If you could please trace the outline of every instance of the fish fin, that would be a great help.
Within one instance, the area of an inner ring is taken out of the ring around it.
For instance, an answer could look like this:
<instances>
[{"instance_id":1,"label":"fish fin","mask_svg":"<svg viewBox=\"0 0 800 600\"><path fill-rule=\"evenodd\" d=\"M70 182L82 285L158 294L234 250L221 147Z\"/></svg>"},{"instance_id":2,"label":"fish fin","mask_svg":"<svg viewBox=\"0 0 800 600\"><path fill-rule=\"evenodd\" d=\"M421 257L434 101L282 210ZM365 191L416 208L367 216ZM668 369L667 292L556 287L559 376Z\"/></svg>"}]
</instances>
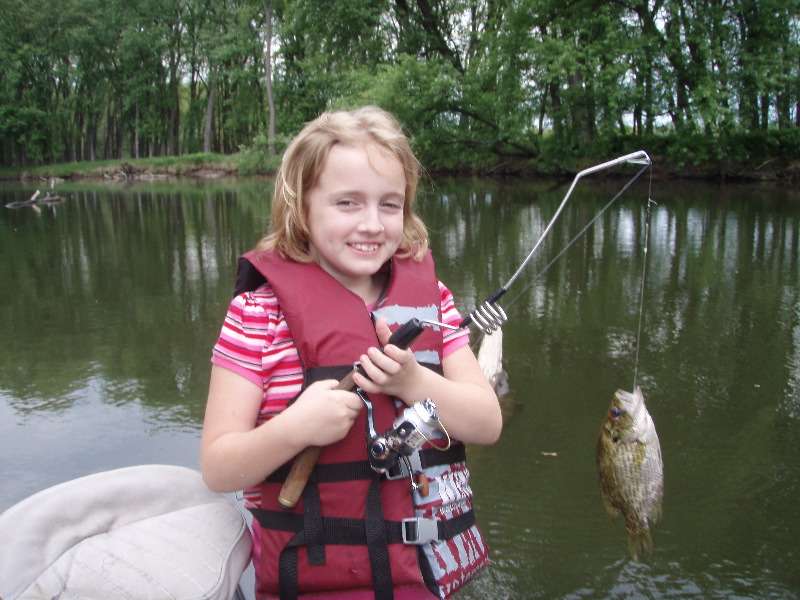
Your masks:
<instances>
[{"instance_id":1,"label":"fish fin","mask_svg":"<svg viewBox=\"0 0 800 600\"><path fill-rule=\"evenodd\" d=\"M607 514L612 522L615 522L620 513L620 511L604 498L603 501L604 507Z\"/></svg>"},{"instance_id":2,"label":"fish fin","mask_svg":"<svg viewBox=\"0 0 800 600\"><path fill-rule=\"evenodd\" d=\"M631 557L636 560L643 556L648 556L652 554L653 548L652 538L649 529L632 528L627 529L627 539L628 547Z\"/></svg>"},{"instance_id":3,"label":"fish fin","mask_svg":"<svg viewBox=\"0 0 800 600\"><path fill-rule=\"evenodd\" d=\"M648 517L651 523L656 524L661 520L663 512L662 503L660 500L653 504Z\"/></svg>"}]
</instances>

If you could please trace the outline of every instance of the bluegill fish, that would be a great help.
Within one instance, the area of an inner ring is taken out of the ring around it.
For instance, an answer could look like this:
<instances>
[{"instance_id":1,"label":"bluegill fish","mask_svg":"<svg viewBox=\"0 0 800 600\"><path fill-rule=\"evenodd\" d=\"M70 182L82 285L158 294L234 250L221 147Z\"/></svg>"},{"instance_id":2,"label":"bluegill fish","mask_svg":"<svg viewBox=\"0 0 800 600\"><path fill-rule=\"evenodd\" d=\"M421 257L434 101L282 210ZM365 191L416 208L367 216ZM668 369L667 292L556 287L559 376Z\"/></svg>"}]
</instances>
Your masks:
<instances>
[{"instance_id":1,"label":"bluegill fish","mask_svg":"<svg viewBox=\"0 0 800 600\"><path fill-rule=\"evenodd\" d=\"M503 368L503 356L502 352L503 338L503 334L502 329L498 329L489 335L484 335L477 355L478 363L487 379L490 383L499 398L509 392L508 374Z\"/></svg>"},{"instance_id":2,"label":"bluegill fish","mask_svg":"<svg viewBox=\"0 0 800 600\"><path fill-rule=\"evenodd\" d=\"M652 553L653 546L649 525L661 519L663 494L663 464L660 446L654 423L646 408L641 389L637 387L633 394L620 389L616 392L603 422L597 444L596 460L600 487L604 504L609 517L614 521L621 513L625 519L629 552L636 561L640 556Z\"/></svg>"}]
</instances>

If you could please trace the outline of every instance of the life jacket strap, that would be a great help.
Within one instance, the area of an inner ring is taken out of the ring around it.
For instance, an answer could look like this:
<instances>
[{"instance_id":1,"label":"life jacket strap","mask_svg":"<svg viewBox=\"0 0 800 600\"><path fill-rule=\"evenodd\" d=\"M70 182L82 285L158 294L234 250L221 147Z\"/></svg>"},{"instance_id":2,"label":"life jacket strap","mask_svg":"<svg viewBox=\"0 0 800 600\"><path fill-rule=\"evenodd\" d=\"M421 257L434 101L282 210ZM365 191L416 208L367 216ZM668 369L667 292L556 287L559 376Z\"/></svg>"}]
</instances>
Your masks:
<instances>
[{"instance_id":1,"label":"life jacket strap","mask_svg":"<svg viewBox=\"0 0 800 600\"><path fill-rule=\"evenodd\" d=\"M470 510L449 520L433 518L409 518L398 521L383 521L387 534L388 544L399 543L418 545L433 541L446 541L466 531L476 523L474 512ZM336 517L322 517L325 544L350 545L365 545L367 541L365 520L361 519ZM300 514L253 508L251 511L262 528L297 533L295 546L306 546L308 537L303 526L303 515ZM436 534L430 535L435 528Z\"/></svg>"},{"instance_id":2,"label":"life jacket strap","mask_svg":"<svg viewBox=\"0 0 800 600\"><path fill-rule=\"evenodd\" d=\"M408 518L401 521L386 521L376 518L368 515L376 510L369 510L367 519L359 519L335 517L321 517L321 523L314 525L313 530L321 526L323 544L348 545L367 545L369 553L373 579L373 585L377 600L385 600L393 597L391 574L388 557L388 544L401 543L411 545L421 545L435 541L445 541L456 537L476 524L475 513L471 510L447 520L432 518ZM313 552L308 543L319 544L318 531L307 531L303 514L263 509L250 509L262 528L291 532L295 534L281 552L279 562L279 591L281 600L295 600L298 596L298 547L308 546L309 564L320 564L311 562ZM375 478L368 494L372 495L378 480ZM368 505L374 507L373 499L368 498Z\"/></svg>"},{"instance_id":3,"label":"life jacket strap","mask_svg":"<svg viewBox=\"0 0 800 600\"><path fill-rule=\"evenodd\" d=\"M311 478L318 483L326 483L372 479L376 472L371 468L367 460L338 463L316 464ZM426 448L412 454L409 458L414 469L424 469L429 467L453 464L466 461L466 449L464 444L459 442L453 442L450 448L444 451L433 448ZM398 461L384 476L390 480L410 477L404 461ZM265 481L271 483L283 483L288 475L291 465L287 464L275 470Z\"/></svg>"},{"instance_id":4,"label":"life jacket strap","mask_svg":"<svg viewBox=\"0 0 800 600\"><path fill-rule=\"evenodd\" d=\"M466 448L463 443L454 441L447 450L439 450L435 448L426 448L413 453L408 458L413 472L409 474L407 465L405 460L399 460L387 471L385 475L388 480L393 480L403 478L407 478L416 473L430 467L454 464L466 461Z\"/></svg>"}]
</instances>

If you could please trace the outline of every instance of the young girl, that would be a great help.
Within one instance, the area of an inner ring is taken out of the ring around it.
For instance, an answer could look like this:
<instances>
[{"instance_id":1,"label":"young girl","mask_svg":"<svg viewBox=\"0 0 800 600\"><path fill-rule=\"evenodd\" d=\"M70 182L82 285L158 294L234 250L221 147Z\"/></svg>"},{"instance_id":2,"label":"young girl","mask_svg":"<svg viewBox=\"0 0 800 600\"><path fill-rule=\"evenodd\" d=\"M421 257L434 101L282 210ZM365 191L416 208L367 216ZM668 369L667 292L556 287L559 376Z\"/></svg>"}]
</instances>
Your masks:
<instances>
[{"instance_id":1,"label":"young girl","mask_svg":"<svg viewBox=\"0 0 800 600\"><path fill-rule=\"evenodd\" d=\"M257 598L446 598L488 562L488 550L474 520L463 443L493 444L503 427L498 401L468 345L468 331L429 327L407 350L388 343L391 333L413 317L457 325L461 320L448 289L436 279L424 225L413 210L420 166L395 118L380 109L369 107L352 112L328 112L306 125L285 151L273 196L270 234L241 260L237 282L246 290L234 297L215 347L201 448L202 474L209 488L220 493L244 490L247 507L253 512L253 550ZM377 473L368 463L366 399L373 405L375 431L385 433L404 409L429 398L453 443L445 452L427 445L410 457L414 472ZM284 511L275 503L293 458L309 446L322 447L318 462L296 508ZM363 370L352 377L359 393L337 389L337 382L359 361ZM428 483L412 491L412 476Z\"/></svg>"}]
</instances>

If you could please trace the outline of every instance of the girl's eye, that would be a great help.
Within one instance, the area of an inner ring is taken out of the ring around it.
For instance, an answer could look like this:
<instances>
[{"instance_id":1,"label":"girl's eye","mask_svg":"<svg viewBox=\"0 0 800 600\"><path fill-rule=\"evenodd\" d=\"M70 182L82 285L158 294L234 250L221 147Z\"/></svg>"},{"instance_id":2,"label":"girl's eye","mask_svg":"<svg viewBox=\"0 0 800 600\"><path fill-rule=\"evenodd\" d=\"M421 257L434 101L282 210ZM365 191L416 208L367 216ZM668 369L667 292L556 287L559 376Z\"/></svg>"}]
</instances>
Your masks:
<instances>
[{"instance_id":1,"label":"girl's eye","mask_svg":"<svg viewBox=\"0 0 800 600\"><path fill-rule=\"evenodd\" d=\"M386 201L381 204L383 208L393 211L402 211L403 207L402 203L398 201Z\"/></svg>"}]
</instances>

